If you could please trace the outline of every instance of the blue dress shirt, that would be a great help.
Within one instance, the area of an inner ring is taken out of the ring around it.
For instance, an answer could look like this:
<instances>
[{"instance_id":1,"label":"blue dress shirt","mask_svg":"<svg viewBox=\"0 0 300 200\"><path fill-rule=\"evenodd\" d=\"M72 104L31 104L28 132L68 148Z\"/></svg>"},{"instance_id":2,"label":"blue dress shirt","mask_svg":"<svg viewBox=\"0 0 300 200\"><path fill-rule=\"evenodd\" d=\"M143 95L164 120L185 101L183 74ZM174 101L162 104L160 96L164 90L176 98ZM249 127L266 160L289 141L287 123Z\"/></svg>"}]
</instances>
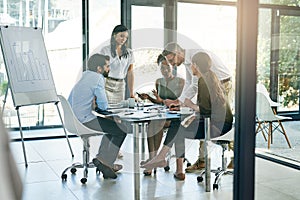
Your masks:
<instances>
[{"instance_id":1,"label":"blue dress shirt","mask_svg":"<svg viewBox=\"0 0 300 200\"><path fill-rule=\"evenodd\" d=\"M108 107L108 103L105 91L105 81L103 75L95 72L87 70L87 71L83 72L81 79L76 83L71 92L68 100L72 108L74 113L78 119L81 123L85 123L91 121L97 117L92 113L92 103L95 96L96 98L96 102L99 108L106 111Z\"/></svg>"}]
</instances>

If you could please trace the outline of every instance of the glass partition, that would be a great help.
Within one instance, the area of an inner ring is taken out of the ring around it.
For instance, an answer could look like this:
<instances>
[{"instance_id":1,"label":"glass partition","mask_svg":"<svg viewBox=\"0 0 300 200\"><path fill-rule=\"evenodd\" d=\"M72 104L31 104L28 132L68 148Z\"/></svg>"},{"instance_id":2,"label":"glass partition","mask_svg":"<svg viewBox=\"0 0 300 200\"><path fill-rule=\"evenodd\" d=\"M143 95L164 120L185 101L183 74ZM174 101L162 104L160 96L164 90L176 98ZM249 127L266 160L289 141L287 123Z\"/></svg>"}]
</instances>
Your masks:
<instances>
[{"instance_id":1,"label":"glass partition","mask_svg":"<svg viewBox=\"0 0 300 200\"><path fill-rule=\"evenodd\" d=\"M300 31L299 27L300 19L300 9L290 7L288 11L285 7L265 7L259 9L259 21L257 55L257 91L265 90L267 96L274 102L278 103L278 105L274 104L273 109L276 114L281 116L285 115L291 117L288 121L285 117L282 123L272 123L274 131L268 132L270 128L268 123L262 123L262 129L257 129L256 144L256 148L257 152L265 155L279 159L284 158L285 161L299 166L300 157L299 156L299 142L300 140L298 132L299 121L294 121L299 118L299 72L300 68L299 57L299 41ZM285 1L285 5L289 5L289 1ZM268 145L268 140L271 143Z\"/></svg>"},{"instance_id":2,"label":"glass partition","mask_svg":"<svg viewBox=\"0 0 300 200\"><path fill-rule=\"evenodd\" d=\"M131 33L132 49L134 53L135 60L134 69L134 75L135 79L134 84L134 91L149 93L150 96L152 93L152 89L155 89L155 79L162 77L158 66L156 62L158 55L162 52L163 48L164 40L164 20L163 7L139 6L132 6L132 29ZM143 18L143 20L139 19Z\"/></svg>"},{"instance_id":3,"label":"glass partition","mask_svg":"<svg viewBox=\"0 0 300 200\"><path fill-rule=\"evenodd\" d=\"M235 90L235 81L236 59L236 42L237 11L235 6L209 5L202 4L182 3L178 3L178 18L177 23L178 33L182 34L186 36L196 44L202 48L210 51L217 55L221 60L230 70L232 74L233 94ZM234 99L235 98L231 97L232 108L234 109ZM180 37L178 37L179 43L184 41L180 41Z\"/></svg>"},{"instance_id":4,"label":"glass partition","mask_svg":"<svg viewBox=\"0 0 300 200\"><path fill-rule=\"evenodd\" d=\"M56 88L58 94L68 95L69 90L73 86L75 82L82 64L82 40L81 31L82 33L81 1L76 1L71 3L67 0L58 1L54 0L9 1L5 0L0 3L1 14L0 15L0 25L35 27L43 28L44 40L48 52L48 56ZM44 104L42 105L26 106L20 108L21 121L22 127L29 127L55 125L61 125L55 104ZM8 128L19 127L15 109L13 105L11 97L8 92L7 101L4 110L4 121ZM6 92L7 78L2 56L1 54L0 66L1 96L3 100Z\"/></svg>"},{"instance_id":5,"label":"glass partition","mask_svg":"<svg viewBox=\"0 0 300 200\"><path fill-rule=\"evenodd\" d=\"M296 0L297 1L293 0L259 0L259 3L262 4L278 5L294 6L299 6L300 2Z\"/></svg>"},{"instance_id":6,"label":"glass partition","mask_svg":"<svg viewBox=\"0 0 300 200\"><path fill-rule=\"evenodd\" d=\"M121 20L120 5L120 0L101 1L95 0L90 0L89 3L89 13L88 11L89 19L89 50L90 54L94 54L93 53L98 51L103 46L109 44L111 33L113 29L116 25L120 24Z\"/></svg>"}]
</instances>

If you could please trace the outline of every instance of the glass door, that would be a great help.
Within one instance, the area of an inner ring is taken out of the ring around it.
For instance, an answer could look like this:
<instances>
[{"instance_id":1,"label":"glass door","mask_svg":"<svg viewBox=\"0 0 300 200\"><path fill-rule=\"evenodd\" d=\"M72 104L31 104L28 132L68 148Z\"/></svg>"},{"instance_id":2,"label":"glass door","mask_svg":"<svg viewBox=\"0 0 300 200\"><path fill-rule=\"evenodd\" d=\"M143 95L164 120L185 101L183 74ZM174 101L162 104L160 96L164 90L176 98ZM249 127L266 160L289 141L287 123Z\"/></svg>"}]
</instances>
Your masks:
<instances>
[{"instance_id":1,"label":"glass door","mask_svg":"<svg viewBox=\"0 0 300 200\"><path fill-rule=\"evenodd\" d=\"M278 107L277 112L281 113L286 112L299 116L299 87L300 65L300 15L299 11L277 10L272 12L273 18L272 29L271 56L271 64L270 85L273 87L270 87L271 98L281 103L281 107Z\"/></svg>"}]
</instances>

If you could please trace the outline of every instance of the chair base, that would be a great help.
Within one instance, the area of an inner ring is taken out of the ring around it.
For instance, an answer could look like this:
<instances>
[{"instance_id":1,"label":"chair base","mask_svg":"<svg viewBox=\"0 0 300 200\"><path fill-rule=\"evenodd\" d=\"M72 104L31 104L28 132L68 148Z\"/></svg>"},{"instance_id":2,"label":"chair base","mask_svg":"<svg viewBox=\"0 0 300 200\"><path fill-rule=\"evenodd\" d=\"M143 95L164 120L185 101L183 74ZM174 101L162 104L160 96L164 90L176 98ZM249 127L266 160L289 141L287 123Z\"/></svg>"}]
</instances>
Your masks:
<instances>
[{"instance_id":1,"label":"chair base","mask_svg":"<svg viewBox=\"0 0 300 200\"><path fill-rule=\"evenodd\" d=\"M167 154L166 158L167 164L166 168L165 166L164 169L166 172L170 170L170 165L169 165L171 158L176 158L176 155L171 155L171 149ZM187 167L191 166L191 164L187 158L184 158L183 162L184 162L188 163L186 165Z\"/></svg>"},{"instance_id":2,"label":"chair base","mask_svg":"<svg viewBox=\"0 0 300 200\"><path fill-rule=\"evenodd\" d=\"M88 168L96 168L96 173L98 173L97 169L93 163L91 162L87 163L89 164L75 163L74 163L70 166L64 169L64 170L61 175L62 180L65 181L67 180L67 175L66 173L69 169L72 174L76 174L78 168L83 168L83 175L84 175L82 179L81 177L81 183L84 184L87 182L88 172Z\"/></svg>"},{"instance_id":3,"label":"chair base","mask_svg":"<svg viewBox=\"0 0 300 200\"><path fill-rule=\"evenodd\" d=\"M90 162L89 159L90 155L89 150L90 147L89 140L90 135L84 135L86 136L82 136L81 138L83 142L83 149L82 153L83 163L78 163L80 162L74 163L70 166L66 168L65 169L62 173L61 177L63 181L65 181L67 180L67 176L66 172L70 169L71 173L74 174L76 173L78 167L79 168L83 168L83 178L81 178L81 183L84 184L87 182L88 172L88 168L96 168L96 173L98 173L99 172L93 162Z\"/></svg>"},{"instance_id":4,"label":"chair base","mask_svg":"<svg viewBox=\"0 0 300 200\"><path fill-rule=\"evenodd\" d=\"M227 164L225 156L225 152L228 148L228 143L229 145L230 141L217 141L217 144L222 146L222 167L220 167L216 170L211 170L215 175L215 179L213 185L213 190L218 190L219 188L219 184L223 175L232 175L234 174L233 170L228 170L227 168ZM201 182L205 179L203 177L205 174L205 169L204 169L200 171L200 175L197 177L197 181L200 182Z\"/></svg>"},{"instance_id":5,"label":"chair base","mask_svg":"<svg viewBox=\"0 0 300 200\"><path fill-rule=\"evenodd\" d=\"M215 175L215 179L213 185L213 190L218 190L219 188L219 184L221 180L221 177L224 175L232 175L235 173L232 171L230 171L226 169L218 168L220 169L215 170L211 170ZM200 171L200 175L197 177L197 181L199 182L203 182L204 178L203 178L205 174L205 169L204 169Z\"/></svg>"}]
</instances>

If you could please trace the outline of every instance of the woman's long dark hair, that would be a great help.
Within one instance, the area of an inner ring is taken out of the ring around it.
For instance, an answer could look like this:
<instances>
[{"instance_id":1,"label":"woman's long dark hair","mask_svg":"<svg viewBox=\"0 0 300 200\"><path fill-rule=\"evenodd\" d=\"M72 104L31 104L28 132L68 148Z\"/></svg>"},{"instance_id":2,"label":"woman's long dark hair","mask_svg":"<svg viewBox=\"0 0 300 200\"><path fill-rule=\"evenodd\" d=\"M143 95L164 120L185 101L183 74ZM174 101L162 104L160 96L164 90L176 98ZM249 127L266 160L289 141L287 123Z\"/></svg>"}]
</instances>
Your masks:
<instances>
[{"instance_id":1,"label":"woman's long dark hair","mask_svg":"<svg viewBox=\"0 0 300 200\"><path fill-rule=\"evenodd\" d=\"M114 36L120 32L124 32L129 30L128 29L126 26L122 25L117 25L113 30L111 36L110 44L111 46L111 53L112 57L116 57L117 56L116 51L116 41L114 37ZM122 53L121 51L121 57L123 57L127 58L127 57L129 53L127 49L127 46L128 38L125 43L124 42L124 46L123 44L121 48Z\"/></svg>"},{"instance_id":2,"label":"woman's long dark hair","mask_svg":"<svg viewBox=\"0 0 300 200\"><path fill-rule=\"evenodd\" d=\"M196 64L196 65L200 71L204 80L205 80L207 86L210 94L210 98L212 103L221 105L225 104L226 101L223 87L220 82L216 76L214 72L211 71L211 66L212 62L211 59L208 54L207 54L203 52L198 52L193 56L192 61L192 62Z\"/></svg>"}]
</instances>

